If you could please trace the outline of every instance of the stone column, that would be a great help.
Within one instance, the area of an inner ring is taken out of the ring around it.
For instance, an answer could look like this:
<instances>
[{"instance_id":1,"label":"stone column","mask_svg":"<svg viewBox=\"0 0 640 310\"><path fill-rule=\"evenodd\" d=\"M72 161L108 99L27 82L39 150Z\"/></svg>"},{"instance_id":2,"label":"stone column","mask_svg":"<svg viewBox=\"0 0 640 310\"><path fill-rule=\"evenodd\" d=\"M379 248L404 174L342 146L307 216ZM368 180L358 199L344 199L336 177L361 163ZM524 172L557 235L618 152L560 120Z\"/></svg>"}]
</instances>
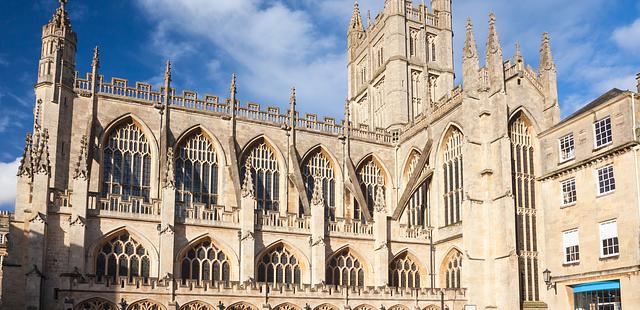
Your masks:
<instances>
[{"instance_id":1,"label":"stone column","mask_svg":"<svg viewBox=\"0 0 640 310\"><path fill-rule=\"evenodd\" d=\"M389 248L388 243L387 213L385 205L384 188L381 184L376 189L376 196L374 210L374 227L375 249L375 272L374 270L375 281L374 285L379 287L388 285Z\"/></svg>"},{"instance_id":2,"label":"stone column","mask_svg":"<svg viewBox=\"0 0 640 310\"><path fill-rule=\"evenodd\" d=\"M175 185L174 162L174 151L172 147L167 148L167 157L165 165L165 169L164 182L162 191L161 224L159 233L161 246L160 251L159 277L161 278L166 276L170 278L174 268L174 255L175 257L174 240L175 214L176 214L175 205L175 193L176 189Z\"/></svg>"},{"instance_id":3,"label":"stone column","mask_svg":"<svg viewBox=\"0 0 640 310\"><path fill-rule=\"evenodd\" d=\"M325 206L323 194L322 183L320 176L317 173L314 177L314 190L311 201L311 262L312 266L311 273L311 285L319 284L325 281L325 250L326 246L324 241L325 227Z\"/></svg>"},{"instance_id":4,"label":"stone column","mask_svg":"<svg viewBox=\"0 0 640 310\"><path fill-rule=\"evenodd\" d=\"M240 242L240 282L250 281L254 278L255 270L254 266L255 248L254 227L256 203L255 197L254 186L251 174L251 170L250 161L247 161L245 168L245 175L242 187L242 194L240 210L240 225L241 229Z\"/></svg>"},{"instance_id":5,"label":"stone column","mask_svg":"<svg viewBox=\"0 0 640 310\"><path fill-rule=\"evenodd\" d=\"M85 230L86 214L88 198L88 169L87 164L88 140L87 136L83 136L81 140L81 145L80 154L73 175L73 192L71 196L71 212L69 236L70 255L68 268L70 272L76 270L81 273L85 273L85 257L84 253L85 247Z\"/></svg>"}]
</instances>

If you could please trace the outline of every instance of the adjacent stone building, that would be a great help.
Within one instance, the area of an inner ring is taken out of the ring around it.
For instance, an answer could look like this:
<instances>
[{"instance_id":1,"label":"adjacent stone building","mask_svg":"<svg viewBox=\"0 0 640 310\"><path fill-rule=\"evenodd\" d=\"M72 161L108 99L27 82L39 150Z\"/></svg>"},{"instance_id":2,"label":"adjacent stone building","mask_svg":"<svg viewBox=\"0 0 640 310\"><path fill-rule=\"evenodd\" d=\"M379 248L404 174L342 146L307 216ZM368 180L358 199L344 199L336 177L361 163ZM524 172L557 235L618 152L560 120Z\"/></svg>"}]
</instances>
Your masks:
<instances>
[{"instance_id":1,"label":"adjacent stone building","mask_svg":"<svg viewBox=\"0 0 640 310\"><path fill-rule=\"evenodd\" d=\"M168 61L162 87L100 75L100 53L96 47L90 73L83 77L76 73L77 36L62 2L52 18L43 28L41 57L38 70L33 132L27 135L18 177L16 211L10 227L10 253L4 262L3 309L123 309L138 310L193 309L362 310L387 309L563 309L577 301L573 296L595 288L585 282L604 281L609 290L617 283L625 306L638 305L638 208L636 136L636 93L614 90L568 119L560 123L555 66L547 34L543 36L538 70L526 64L519 50L510 61L503 58L494 14L490 16L485 68L481 66L470 20L467 25L462 64L463 86L454 86L451 0L432 0L429 7L404 0L385 0L384 10L364 24L356 2L348 31L348 96L343 121L299 113L294 89L287 111L238 101L235 75L227 98L174 90ZM585 237L582 261L564 261L563 234L577 229ZM579 203L563 205L565 181L575 176ZM596 200L594 171L611 166L604 174L606 193ZM570 132L575 134L574 158L557 159ZM594 120L599 140L606 131L613 142L590 149ZM598 261L597 227L607 243Z\"/></svg>"}]
</instances>

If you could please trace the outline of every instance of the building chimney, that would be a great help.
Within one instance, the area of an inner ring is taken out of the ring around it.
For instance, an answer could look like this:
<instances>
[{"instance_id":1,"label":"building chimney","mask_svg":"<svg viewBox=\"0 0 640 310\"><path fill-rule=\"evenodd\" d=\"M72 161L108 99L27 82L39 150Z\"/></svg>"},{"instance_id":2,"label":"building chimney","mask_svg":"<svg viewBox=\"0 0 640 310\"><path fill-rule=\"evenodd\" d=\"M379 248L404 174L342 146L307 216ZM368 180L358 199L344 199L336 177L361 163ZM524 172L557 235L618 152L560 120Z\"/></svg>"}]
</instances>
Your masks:
<instances>
[{"instance_id":1,"label":"building chimney","mask_svg":"<svg viewBox=\"0 0 640 310\"><path fill-rule=\"evenodd\" d=\"M639 72L636 76L637 86L637 92L640 93L640 74Z\"/></svg>"}]
</instances>

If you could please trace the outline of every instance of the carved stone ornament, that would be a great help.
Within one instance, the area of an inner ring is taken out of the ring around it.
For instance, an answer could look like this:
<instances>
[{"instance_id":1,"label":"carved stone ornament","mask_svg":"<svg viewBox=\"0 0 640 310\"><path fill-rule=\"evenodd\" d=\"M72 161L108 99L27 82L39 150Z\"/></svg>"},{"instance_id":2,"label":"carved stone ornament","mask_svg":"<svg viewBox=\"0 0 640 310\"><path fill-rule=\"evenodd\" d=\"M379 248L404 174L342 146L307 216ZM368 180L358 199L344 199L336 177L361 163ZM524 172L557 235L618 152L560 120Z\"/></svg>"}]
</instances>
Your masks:
<instances>
[{"instance_id":1,"label":"carved stone ornament","mask_svg":"<svg viewBox=\"0 0 640 310\"><path fill-rule=\"evenodd\" d=\"M377 212L386 212L385 202L384 193L384 188L383 186L379 184L376 188L376 196L374 204L374 211Z\"/></svg>"},{"instance_id":2,"label":"carved stone ornament","mask_svg":"<svg viewBox=\"0 0 640 310\"><path fill-rule=\"evenodd\" d=\"M245 174L244 181L243 181L241 193L243 198L247 198L248 197L253 198L255 197L254 186L251 171L251 165L250 160L247 160L247 161L245 165Z\"/></svg>"},{"instance_id":3,"label":"carved stone ornament","mask_svg":"<svg viewBox=\"0 0 640 310\"><path fill-rule=\"evenodd\" d=\"M175 180L174 159L174 151L172 147L169 147L167 151L166 169L165 172L165 181L164 188L173 189L175 189Z\"/></svg>"},{"instance_id":4,"label":"carved stone ornament","mask_svg":"<svg viewBox=\"0 0 640 310\"><path fill-rule=\"evenodd\" d=\"M314 239L311 244L312 247L319 246L325 246L325 241L323 237L315 237L317 238L312 238Z\"/></svg>"},{"instance_id":5,"label":"carved stone ornament","mask_svg":"<svg viewBox=\"0 0 640 310\"><path fill-rule=\"evenodd\" d=\"M40 212L38 212L33 218L28 221L31 223L35 223L46 224L46 215Z\"/></svg>"},{"instance_id":6,"label":"carved stone ornament","mask_svg":"<svg viewBox=\"0 0 640 310\"><path fill-rule=\"evenodd\" d=\"M86 135L82 135L80 153L78 159L76 163L74 172L73 177L75 179L87 180L88 176L88 154L87 156L88 150L88 139Z\"/></svg>"},{"instance_id":7,"label":"carved stone ornament","mask_svg":"<svg viewBox=\"0 0 640 310\"><path fill-rule=\"evenodd\" d=\"M25 140L25 144L23 153L18 170L17 176L22 177L27 177L31 178L33 175L32 149L32 135L27 133Z\"/></svg>"},{"instance_id":8,"label":"carved stone ornament","mask_svg":"<svg viewBox=\"0 0 640 310\"><path fill-rule=\"evenodd\" d=\"M383 241L379 246L375 248L375 251L384 250L388 250L389 246L388 248L388 243L387 241Z\"/></svg>"},{"instance_id":9,"label":"carved stone ornament","mask_svg":"<svg viewBox=\"0 0 640 310\"><path fill-rule=\"evenodd\" d=\"M251 241L254 240L255 240L254 233L250 231L249 231L242 233L241 241L247 240L247 239Z\"/></svg>"},{"instance_id":10,"label":"carved stone ornament","mask_svg":"<svg viewBox=\"0 0 640 310\"><path fill-rule=\"evenodd\" d=\"M314 185L312 197L311 202L312 206L319 206L323 207L324 205L324 195L322 186L322 182L321 178L320 173L317 169L314 174Z\"/></svg>"},{"instance_id":11,"label":"carved stone ornament","mask_svg":"<svg viewBox=\"0 0 640 310\"><path fill-rule=\"evenodd\" d=\"M166 224L164 228L160 230L160 235L168 234L173 235L175 231L174 232L174 227L172 225Z\"/></svg>"},{"instance_id":12,"label":"carved stone ornament","mask_svg":"<svg viewBox=\"0 0 640 310\"><path fill-rule=\"evenodd\" d=\"M48 146L49 138L48 130L46 129L39 134L38 145L36 156L36 162L35 173L40 174L44 174L49 175L50 171L49 148Z\"/></svg>"},{"instance_id":13,"label":"carved stone ornament","mask_svg":"<svg viewBox=\"0 0 640 310\"><path fill-rule=\"evenodd\" d=\"M80 216L75 216L77 217L73 220L72 221L70 216L70 224L68 224L72 227L76 226L81 227L85 227L85 220L84 218Z\"/></svg>"}]
</instances>

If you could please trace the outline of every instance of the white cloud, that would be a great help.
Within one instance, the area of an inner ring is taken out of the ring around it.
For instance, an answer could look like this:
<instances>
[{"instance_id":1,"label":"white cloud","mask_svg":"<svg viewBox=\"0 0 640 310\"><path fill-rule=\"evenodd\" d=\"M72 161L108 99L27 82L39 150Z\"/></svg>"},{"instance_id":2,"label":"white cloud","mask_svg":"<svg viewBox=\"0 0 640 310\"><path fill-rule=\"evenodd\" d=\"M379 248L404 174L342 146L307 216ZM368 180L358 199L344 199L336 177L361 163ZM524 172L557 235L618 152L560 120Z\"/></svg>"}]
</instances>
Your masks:
<instances>
[{"instance_id":1,"label":"white cloud","mask_svg":"<svg viewBox=\"0 0 640 310\"><path fill-rule=\"evenodd\" d=\"M0 133L1 133L5 132L8 127L10 122L10 117L7 115L3 115L5 116L0 117Z\"/></svg>"},{"instance_id":2,"label":"white cloud","mask_svg":"<svg viewBox=\"0 0 640 310\"><path fill-rule=\"evenodd\" d=\"M637 55L640 51L640 18L635 20L632 24L618 28L613 32L613 38L616 43L621 47Z\"/></svg>"},{"instance_id":3,"label":"white cloud","mask_svg":"<svg viewBox=\"0 0 640 310\"><path fill-rule=\"evenodd\" d=\"M17 178L16 176L20 160L20 158L16 158L13 162L0 162L0 206L9 206L13 207L15 201L16 191L16 184Z\"/></svg>"}]
</instances>

